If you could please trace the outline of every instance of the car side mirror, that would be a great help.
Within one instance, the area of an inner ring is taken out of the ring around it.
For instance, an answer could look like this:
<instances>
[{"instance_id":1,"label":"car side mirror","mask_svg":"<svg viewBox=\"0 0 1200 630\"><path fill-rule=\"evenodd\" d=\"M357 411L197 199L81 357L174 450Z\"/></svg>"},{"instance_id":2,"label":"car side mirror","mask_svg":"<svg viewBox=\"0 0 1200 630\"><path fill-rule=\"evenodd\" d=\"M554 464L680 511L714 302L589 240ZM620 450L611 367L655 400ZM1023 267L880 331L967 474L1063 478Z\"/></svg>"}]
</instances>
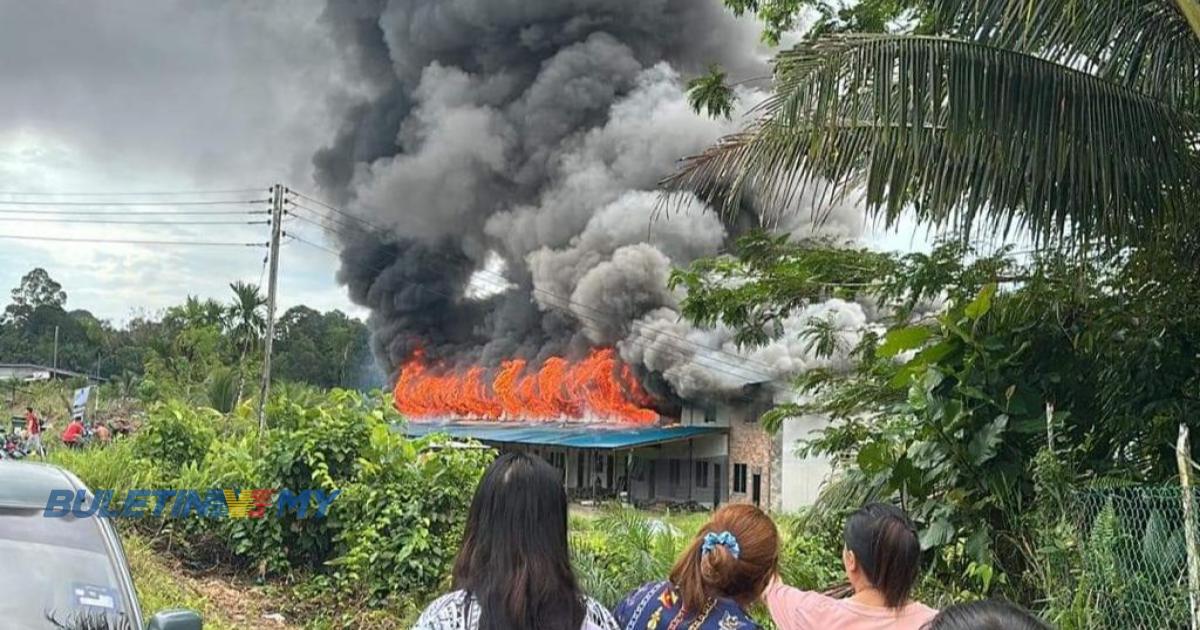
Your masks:
<instances>
[{"instance_id":1,"label":"car side mirror","mask_svg":"<svg viewBox=\"0 0 1200 630\"><path fill-rule=\"evenodd\" d=\"M150 619L146 630L202 630L203 624L201 617L194 611L182 609L172 609L158 612Z\"/></svg>"}]
</instances>

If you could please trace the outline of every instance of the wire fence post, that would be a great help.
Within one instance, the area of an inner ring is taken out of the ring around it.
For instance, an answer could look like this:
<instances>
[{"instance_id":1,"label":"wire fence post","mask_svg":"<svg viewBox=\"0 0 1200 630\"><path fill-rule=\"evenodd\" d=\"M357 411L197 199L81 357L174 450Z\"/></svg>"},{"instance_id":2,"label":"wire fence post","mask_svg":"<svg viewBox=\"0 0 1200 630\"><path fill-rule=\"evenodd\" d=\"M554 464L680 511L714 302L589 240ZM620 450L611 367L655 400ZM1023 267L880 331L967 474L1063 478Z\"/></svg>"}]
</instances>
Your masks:
<instances>
[{"instance_id":1,"label":"wire fence post","mask_svg":"<svg viewBox=\"0 0 1200 630\"><path fill-rule=\"evenodd\" d=\"M1187 561L1190 626L1192 630L1200 630L1200 557L1197 553L1197 535L1195 499L1190 480L1191 467L1189 433L1187 426L1181 423L1176 451L1180 479Z\"/></svg>"}]
</instances>

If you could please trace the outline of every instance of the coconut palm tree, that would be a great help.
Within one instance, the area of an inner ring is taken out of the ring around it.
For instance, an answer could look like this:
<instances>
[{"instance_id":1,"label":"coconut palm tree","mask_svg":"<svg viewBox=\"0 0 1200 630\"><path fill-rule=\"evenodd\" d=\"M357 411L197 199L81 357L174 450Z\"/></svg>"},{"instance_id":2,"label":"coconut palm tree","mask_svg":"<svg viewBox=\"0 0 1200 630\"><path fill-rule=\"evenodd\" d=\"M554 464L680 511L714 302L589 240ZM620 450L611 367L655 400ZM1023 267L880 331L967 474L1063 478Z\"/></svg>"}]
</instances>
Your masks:
<instances>
[{"instance_id":1,"label":"coconut palm tree","mask_svg":"<svg viewBox=\"0 0 1200 630\"><path fill-rule=\"evenodd\" d=\"M225 319L225 309L220 303L211 298L202 300L196 296L188 295L184 304L168 308L164 317L164 323L177 330L221 325Z\"/></svg>"},{"instance_id":2,"label":"coconut palm tree","mask_svg":"<svg viewBox=\"0 0 1200 630\"><path fill-rule=\"evenodd\" d=\"M773 94L755 109L750 126L687 161L665 184L668 189L694 190L732 212L744 194L754 195L768 220L796 210L801 195L816 199L815 212L851 191L862 191L868 212L892 224L904 212L914 212L919 220L967 235L978 229L1003 234L1024 230L1039 242L1078 245L1096 241L1119 245L1154 242L1164 234L1192 229L1200 223L1200 5L1194 0L926 0L924 21L937 36L909 34L835 34L816 37L776 57ZM692 101L710 108L714 87L700 81L706 92Z\"/></svg>"},{"instance_id":3,"label":"coconut palm tree","mask_svg":"<svg viewBox=\"0 0 1200 630\"><path fill-rule=\"evenodd\" d=\"M258 286L238 281L229 285L234 294L234 301L228 306L226 323L230 336L236 347L241 348L238 366L238 377L236 394L234 405L240 403L244 389L244 365L248 352L259 343L266 328L266 320L263 311L267 301L261 293Z\"/></svg>"}]
</instances>

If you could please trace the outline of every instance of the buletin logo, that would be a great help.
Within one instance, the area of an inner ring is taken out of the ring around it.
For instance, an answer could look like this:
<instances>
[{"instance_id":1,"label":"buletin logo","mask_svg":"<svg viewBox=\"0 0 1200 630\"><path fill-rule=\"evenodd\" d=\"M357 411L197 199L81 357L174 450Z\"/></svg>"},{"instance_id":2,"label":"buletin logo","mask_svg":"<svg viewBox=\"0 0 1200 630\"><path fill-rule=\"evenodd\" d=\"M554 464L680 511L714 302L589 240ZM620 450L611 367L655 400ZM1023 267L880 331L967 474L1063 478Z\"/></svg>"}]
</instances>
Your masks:
<instances>
[{"instance_id":1,"label":"buletin logo","mask_svg":"<svg viewBox=\"0 0 1200 630\"><path fill-rule=\"evenodd\" d=\"M212 489L203 490L155 490L133 489L126 492L120 509L114 509L119 492L112 490L99 490L93 495L83 490L51 490L44 511L44 517L64 517L69 515L79 518L95 516L106 518L129 518L154 517L183 518L194 516L213 519L228 518L262 518L273 515L279 518L292 513L298 518L323 518L342 491L273 489Z\"/></svg>"}]
</instances>

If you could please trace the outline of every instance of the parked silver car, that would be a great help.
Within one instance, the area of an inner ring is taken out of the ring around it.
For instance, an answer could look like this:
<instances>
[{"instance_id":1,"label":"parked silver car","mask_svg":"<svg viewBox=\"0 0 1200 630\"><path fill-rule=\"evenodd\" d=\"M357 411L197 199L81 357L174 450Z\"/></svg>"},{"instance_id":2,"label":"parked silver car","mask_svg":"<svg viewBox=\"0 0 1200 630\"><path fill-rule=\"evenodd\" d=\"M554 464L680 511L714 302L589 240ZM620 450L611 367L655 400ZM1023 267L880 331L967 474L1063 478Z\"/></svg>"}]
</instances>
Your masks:
<instances>
[{"instance_id":1,"label":"parked silver car","mask_svg":"<svg viewBox=\"0 0 1200 630\"><path fill-rule=\"evenodd\" d=\"M43 513L52 490L88 490L74 474L54 466L24 461L0 461L0 627L15 630L41 630L63 628L86 630L200 630L203 622L195 612L183 610L167 610L154 615L145 626L128 564L119 538L111 521L94 515L82 519L71 515L48 517Z\"/></svg>"}]
</instances>

